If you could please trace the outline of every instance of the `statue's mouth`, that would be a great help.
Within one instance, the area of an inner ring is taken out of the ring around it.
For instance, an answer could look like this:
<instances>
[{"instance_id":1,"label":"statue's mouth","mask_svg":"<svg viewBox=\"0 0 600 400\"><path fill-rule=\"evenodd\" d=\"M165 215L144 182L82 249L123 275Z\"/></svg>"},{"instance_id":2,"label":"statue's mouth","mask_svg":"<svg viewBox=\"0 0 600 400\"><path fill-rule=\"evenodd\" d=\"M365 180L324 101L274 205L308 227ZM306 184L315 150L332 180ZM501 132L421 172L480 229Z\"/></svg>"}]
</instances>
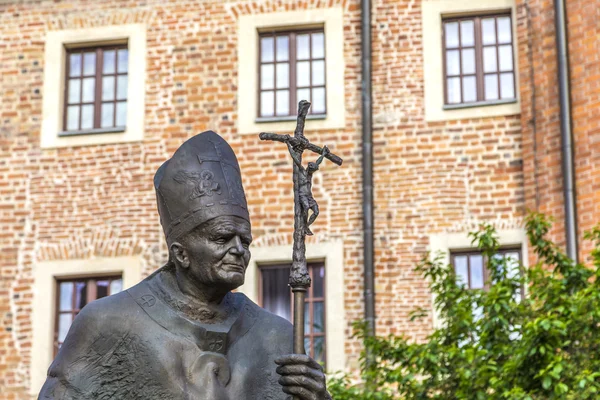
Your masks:
<instances>
[{"instance_id":1,"label":"statue's mouth","mask_svg":"<svg viewBox=\"0 0 600 400\"><path fill-rule=\"evenodd\" d=\"M243 265L230 263L227 263L223 264L224 269L228 270L228 271L244 273L245 271L245 269Z\"/></svg>"}]
</instances>

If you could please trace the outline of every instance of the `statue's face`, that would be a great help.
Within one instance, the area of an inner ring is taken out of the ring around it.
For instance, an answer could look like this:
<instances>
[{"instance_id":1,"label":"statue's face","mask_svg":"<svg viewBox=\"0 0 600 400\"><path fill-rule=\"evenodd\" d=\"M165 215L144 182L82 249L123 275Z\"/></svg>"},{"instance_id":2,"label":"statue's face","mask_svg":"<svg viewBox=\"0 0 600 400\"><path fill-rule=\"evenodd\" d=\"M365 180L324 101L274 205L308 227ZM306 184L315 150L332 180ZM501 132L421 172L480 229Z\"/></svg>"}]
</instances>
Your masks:
<instances>
[{"instance_id":1,"label":"statue's face","mask_svg":"<svg viewBox=\"0 0 600 400\"><path fill-rule=\"evenodd\" d=\"M189 273L196 282L206 285L221 285L224 289L231 290L241 286L244 282L245 272L250 259L249 246L252 240L250 224L245 219L234 216L221 216L207 222L194 232L189 234L184 242L184 246L189 260Z\"/></svg>"}]
</instances>

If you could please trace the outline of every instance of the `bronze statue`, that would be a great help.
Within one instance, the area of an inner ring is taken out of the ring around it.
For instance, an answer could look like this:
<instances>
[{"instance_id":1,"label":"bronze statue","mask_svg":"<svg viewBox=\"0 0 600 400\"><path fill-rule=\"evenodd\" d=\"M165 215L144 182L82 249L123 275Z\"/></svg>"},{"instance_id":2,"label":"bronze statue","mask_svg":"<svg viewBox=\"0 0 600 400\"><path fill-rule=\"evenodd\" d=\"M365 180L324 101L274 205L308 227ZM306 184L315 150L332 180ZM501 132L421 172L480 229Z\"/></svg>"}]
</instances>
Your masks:
<instances>
[{"instance_id":1,"label":"bronze statue","mask_svg":"<svg viewBox=\"0 0 600 400\"><path fill-rule=\"evenodd\" d=\"M305 354L292 354L292 324L259 307L242 294L231 291L242 285L250 257L249 246L252 240L250 221L238 163L232 148L216 133L209 131L190 138L158 170L154 179L158 208L169 251L169 259L166 265L132 288L88 304L77 316L56 358L49 369L47 380L40 393L39 399L103 399L282 400L290 395L303 400L332 399L326 390L325 376L320 365Z\"/></svg>"}]
</instances>

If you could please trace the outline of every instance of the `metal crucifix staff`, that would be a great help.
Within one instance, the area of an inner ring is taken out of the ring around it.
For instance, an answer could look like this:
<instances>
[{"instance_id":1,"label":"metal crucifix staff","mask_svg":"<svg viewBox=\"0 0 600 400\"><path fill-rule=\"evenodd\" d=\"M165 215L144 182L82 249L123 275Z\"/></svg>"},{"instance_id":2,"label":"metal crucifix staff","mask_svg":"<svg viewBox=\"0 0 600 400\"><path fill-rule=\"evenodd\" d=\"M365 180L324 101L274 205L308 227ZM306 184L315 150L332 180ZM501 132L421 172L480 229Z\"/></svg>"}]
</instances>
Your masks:
<instances>
[{"instance_id":1,"label":"metal crucifix staff","mask_svg":"<svg viewBox=\"0 0 600 400\"><path fill-rule=\"evenodd\" d=\"M286 144L294 162L293 169L294 205L294 226L292 263L289 280L289 285L292 290L294 299L293 332L293 351L297 354L304 354L304 329L305 301L306 293L311 284L311 279L307 269L306 256L305 235L313 235L308 226L318 217L318 206L312 195L312 174L319 169L319 164L326 158L338 165L342 165L343 160L330 152L326 146L320 147L309 142L304 135L304 129L306 116L311 105L307 100L299 101L297 123L293 136L262 132L259 136L261 140L279 141ZM302 166L302 155L306 149L321 155L316 162L310 162L306 168ZM313 211L309 219L309 211Z\"/></svg>"}]
</instances>

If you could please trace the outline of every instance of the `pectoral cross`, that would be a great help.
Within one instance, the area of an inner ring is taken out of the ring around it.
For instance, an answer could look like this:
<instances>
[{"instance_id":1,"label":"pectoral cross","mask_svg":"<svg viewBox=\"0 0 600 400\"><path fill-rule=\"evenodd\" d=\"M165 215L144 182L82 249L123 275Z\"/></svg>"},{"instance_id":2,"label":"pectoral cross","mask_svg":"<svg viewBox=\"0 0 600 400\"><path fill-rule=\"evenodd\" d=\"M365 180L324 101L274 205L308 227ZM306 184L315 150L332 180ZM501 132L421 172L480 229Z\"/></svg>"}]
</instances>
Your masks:
<instances>
[{"instance_id":1,"label":"pectoral cross","mask_svg":"<svg viewBox=\"0 0 600 400\"><path fill-rule=\"evenodd\" d=\"M312 234L308 225L318 216L318 206L312 195L312 173L316 171L323 158L327 159L338 165L342 165L343 159L329 152L326 146L320 147L309 142L304 135L304 129L306 116L311 105L307 100L299 101L297 123L293 136L262 132L259 136L261 140L268 140L281 142L286 144L294 162L293 169L294 199L294 229L292 263L289 280L289 284L294 295L293 336L294 350L295 354L304 354L304 314L306 293L311 284L311 280L306 266L306 255L305 236ZM302 165L302 155L305 150L309 150L320 155L316 163L310 163L306 169ZM308 214L311 210L313 214L309 220Z\"/></svg>"}]
</instances>

